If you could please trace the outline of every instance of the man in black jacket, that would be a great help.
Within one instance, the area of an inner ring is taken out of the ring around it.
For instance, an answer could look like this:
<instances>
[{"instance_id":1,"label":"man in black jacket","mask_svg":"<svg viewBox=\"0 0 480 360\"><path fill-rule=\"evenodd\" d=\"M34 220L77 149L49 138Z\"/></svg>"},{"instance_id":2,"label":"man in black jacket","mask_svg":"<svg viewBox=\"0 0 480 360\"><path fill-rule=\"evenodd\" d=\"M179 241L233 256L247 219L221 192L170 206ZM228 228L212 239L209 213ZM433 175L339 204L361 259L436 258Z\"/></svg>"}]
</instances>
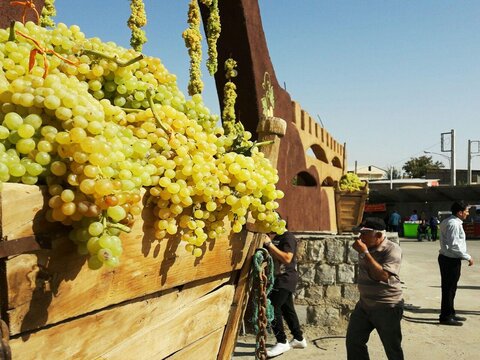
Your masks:
<instances>
[{"instance_id":1,"label":"man in black jacket","mask_svg":"<svg viewBox=\"0 0 480 360\"><path fill-rule=\"evenodd\" d=\"M275 267L275 282L274 287L269 297L274 309L275 318L272 322L272 329L276 338L277 342L272 348L267 350L267 355L269 358L277 356L293 348L305 348L307 344L306 340L303 336L293 302L293 294L297 285L298 277L296 266L296 259L297 241L293 234L288 231L281 235L273 233L268 234L270 239L264 243L264 247L268 250L273 259ZM294 338L290 343L287 340L283 324L284 318Z\"/></svg>"}]
</instances>

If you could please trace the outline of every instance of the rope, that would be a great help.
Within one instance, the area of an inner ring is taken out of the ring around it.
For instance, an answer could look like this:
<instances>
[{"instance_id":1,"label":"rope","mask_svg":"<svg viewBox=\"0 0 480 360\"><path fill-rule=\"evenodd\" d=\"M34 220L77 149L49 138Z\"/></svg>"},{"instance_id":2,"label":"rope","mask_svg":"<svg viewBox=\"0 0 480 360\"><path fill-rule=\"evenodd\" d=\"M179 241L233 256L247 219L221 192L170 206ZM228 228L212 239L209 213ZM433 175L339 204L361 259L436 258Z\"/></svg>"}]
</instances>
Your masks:
<instances>
[{"instance_id":1,"label":"rope","mask_svg":"<svg viewBox=\"0 0 480 360\"><path fill-rule=\"evenodd\" d=\"M253 258L253 310L252 321L256 335L256 341L255 360L264 360L267 356L266 352L267 326L274 319L274 312L273 307L268 298L269 294L273 288L274 282L274 266L272 258L266 249L257 249Z\"/></svg>"}]
</instances>

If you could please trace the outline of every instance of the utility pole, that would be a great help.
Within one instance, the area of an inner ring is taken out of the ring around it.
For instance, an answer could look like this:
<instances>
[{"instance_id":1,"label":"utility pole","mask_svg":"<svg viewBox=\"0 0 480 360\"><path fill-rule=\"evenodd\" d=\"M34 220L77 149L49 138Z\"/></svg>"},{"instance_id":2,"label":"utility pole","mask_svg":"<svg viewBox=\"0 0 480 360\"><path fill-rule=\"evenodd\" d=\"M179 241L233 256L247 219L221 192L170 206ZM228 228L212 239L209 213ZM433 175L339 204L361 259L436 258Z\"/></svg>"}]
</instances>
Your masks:
<instances>
[{"instance_id":1,"label":"utility pole","mask_svg":"<svg viewBox=\"0 0 480 360\"><path fill-rule=\"evenodd\" d=\"M456 168L455 149L455 140L454 129L451 129L451 182L452 186L456 186Z\"/></svg>"},{"instance_id":2,"label":"utility pole","mask_svg":"<svg viewBox=\"0 0 480 360\"><path fill-rule=\"evenodd\" d=\"M455 149L455 134L454 129L450 129L452 130L449 132L441 133L441 151L444 152L450 152L450 185L452 186L456 186L456 172ZM448 141L444 138L448 135L450 135L450 139L449 140L450 146L447 146Z\"/></svg>"},{"instance_id":3,"label":"utility pole","mask_svg":"<svg viewBox=\"0 0 480 360\"><path fill-rule=\"evenodd\" d=\"M471 170L471 140L468 140L468 151L467 168L467 185L471 185L471 179L472 175Z\"/></svg>"},{"instance_id":4,"label":"utility pole","mask_svg":"<svg viewBox=\"0 0 480 360\"><path fill-rule=\"evenodd\" d=\"M475 141L469 140L468 141L468 160L467 180L467 184L471 186L472 180L472 175L471 162L473 157L478 156L479 156L480 150L480 141L476 140ZM476 151L472 151L472 145L476 143L477 148ZM472 154L476 154L477 155L472 155Z\"/></svg>"}]
</instances>

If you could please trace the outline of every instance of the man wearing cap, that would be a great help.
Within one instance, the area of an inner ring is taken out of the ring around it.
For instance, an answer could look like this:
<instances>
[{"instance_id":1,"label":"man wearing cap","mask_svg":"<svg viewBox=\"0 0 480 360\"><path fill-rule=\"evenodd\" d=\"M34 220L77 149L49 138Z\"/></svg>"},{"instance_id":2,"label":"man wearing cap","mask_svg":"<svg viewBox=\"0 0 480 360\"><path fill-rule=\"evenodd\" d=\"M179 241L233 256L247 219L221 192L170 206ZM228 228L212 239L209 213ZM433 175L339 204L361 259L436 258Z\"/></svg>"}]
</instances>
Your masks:
<instances>
[{"instance_id":1,"label":"man wearing cap","mask_svg":"<svg viewBox=\"0 0 480 360\"><path fill-rule=\"evenodd\" d=\"M359 226L354 228L354 232L359 232L360 236L353 244L353 248L357 251L359 256L358 287L360 294L360 298L350 318L346 338L347 356L348 360L365 360L369 359L367 344L371 332L376 329L379 335L389 360L404 360L403 350L401 346L402 336L400 325L403 313L403 299L399 274L402 254L400 246L386 239L385 232L386 227L384 221L379 218L372 217L367 219Z\"/></svg>"},{"instance_id":2,"label":"man wearing cap","mask_svg":"<svg viewBox=\"0 0 480 360\"><path fill-rule=\"evenodd\" d=\"M441 222L440 227L440 247L438 261L440 267L442 296L441 303L440 324L445 325L459 326L463 325L462 321L466 321L466 318L455 315L454 303L457 287L461 272L461 260L468 260L469 266L473 266L473 258L467 253L466 238L462 224L469 214L468 206L462 202L454 202L451 207L452 215Z\"/></svg>"}]
</instances>

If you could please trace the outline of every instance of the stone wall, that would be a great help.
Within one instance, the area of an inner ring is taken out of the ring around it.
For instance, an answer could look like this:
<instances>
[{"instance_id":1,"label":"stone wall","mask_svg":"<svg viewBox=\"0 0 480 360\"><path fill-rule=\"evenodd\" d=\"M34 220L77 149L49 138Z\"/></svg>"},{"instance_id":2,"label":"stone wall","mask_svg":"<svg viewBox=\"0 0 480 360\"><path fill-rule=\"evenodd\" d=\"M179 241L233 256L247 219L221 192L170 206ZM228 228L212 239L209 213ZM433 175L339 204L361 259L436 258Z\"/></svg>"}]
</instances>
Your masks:
<instances>
[{"instance_id":1,"label":"stone wall","mask_svg":"<svg viewBox=\"0 0 480 360\"><path fill-rule=\"evenodd\" d=\"M294 233L298 240L298 247L297 256L299 276L295 300L297 312L301 322L310 333L325 334L335 334L344 333L348 324L349 317L359 297L356 283L358 270L358 254L351 246L354 240L352 234L336 235L315 232L311 233ZM398 243L398 238L396 234L388 233L387 238Z\"/></svg>"},{"instance_id":2,"label":"stone wall","mask_svg":"<svg viewBox=\"0 0 480 360\"><path fill-rule=\"evenodd\" d=\"M296 233L298 244L297 256L299 277L295 299L297 311L302 323L311 330L316 328L321 332L335 334L344 331L348 323L349 315L353 309L359 296L356 284L358 257L356 252L351 246L354 238L350 235L336 235L317 233Z\"/></svg>"}]
</instances>

